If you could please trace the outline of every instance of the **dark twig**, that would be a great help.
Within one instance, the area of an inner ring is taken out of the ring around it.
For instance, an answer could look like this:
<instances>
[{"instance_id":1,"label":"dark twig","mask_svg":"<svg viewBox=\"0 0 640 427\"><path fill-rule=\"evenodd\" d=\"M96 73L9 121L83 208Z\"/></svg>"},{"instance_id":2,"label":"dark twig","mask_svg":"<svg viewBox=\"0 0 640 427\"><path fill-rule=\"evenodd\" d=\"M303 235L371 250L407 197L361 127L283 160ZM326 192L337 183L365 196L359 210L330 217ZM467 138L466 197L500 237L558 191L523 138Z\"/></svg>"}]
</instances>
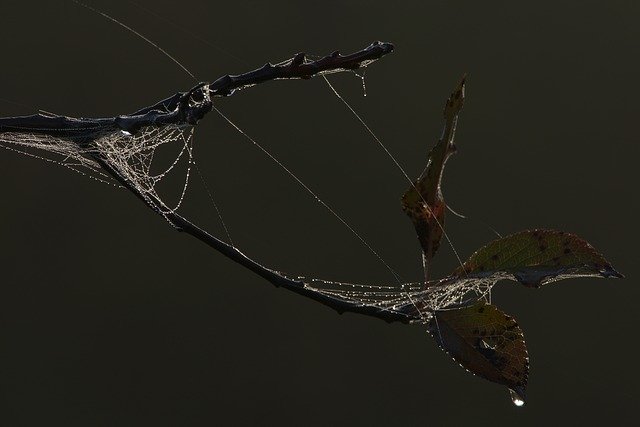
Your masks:
<instances>
[{"instance_id":1,"label":"dark twig","mask_svg":"<svg viewBox=\"0 0 640 427\"><path fill-rule=\"evenodd\" d=\"M258 69L238 75L226 75L211 83L200 83L186 92L180 92L153 105L141 109L131 114L107 118L75 118L63 116L38 114L27 116L0 118L0 132L30 132L61 136L67 136L81 139L85 137L90 138L97 133L117 129L133 133L146 126L175 125L194 125L212 109L212 97L227 97L238 91L267 81L285 79L308 79L318 75L358 69L366 66L394 50L391 43L374 42L358 52L343 56L337 51L318 60L309 61L304 53L298 53L290 59L274 65L268 63Z\"/></svg>"},{"instance_id":2,"label":"dark twig","mask_svg":"<svg viewBox=\"0 0 640 427\"><path fill-rule=\"evenodd\" d=\"M314 289L310 288L308 284L301 280L288 277L283 273L268 268L242 253L241 251L210 234L175 212L162 212L160 208L161 202L151 195L143 197L136 188L119 173L100 157L96 156L95 160L101 165L103 169L155 211L159 213L179 231L184 232L192 236L211 247L220 253L265 279L277 287L281 287L321 303L335 310L340 314L350 312L362 314L382 319L389 323L397 321L407 323L420 319L420 312L410 311L403 313L389 310L371 305L364 305L323 294Z\"/></svg>"}]
</instances>

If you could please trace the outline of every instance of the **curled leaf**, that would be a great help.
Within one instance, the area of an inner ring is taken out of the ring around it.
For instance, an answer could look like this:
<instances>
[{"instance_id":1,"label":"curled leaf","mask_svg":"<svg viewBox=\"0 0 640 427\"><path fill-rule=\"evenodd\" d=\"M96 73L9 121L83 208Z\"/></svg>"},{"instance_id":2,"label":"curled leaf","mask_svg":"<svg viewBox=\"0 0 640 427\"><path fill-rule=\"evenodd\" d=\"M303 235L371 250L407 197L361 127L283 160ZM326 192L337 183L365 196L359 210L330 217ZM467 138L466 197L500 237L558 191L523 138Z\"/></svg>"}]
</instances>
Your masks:
<instances>
[{"instance_id":1,"label":"curled leaf","mask_svg":"<svg viewBox=\"0 0 640 427\"><path fill-rule=\"evenodd\" d=\"M464 103L465 78L463 78L455 90L448 99L445 105L443 113L445 118L445 124L442 136L429 153L427 159L427 166L420 176L402 196L402 208L411 219L413 223L427 262L434 256L439 247L443 234L446 207L441 190L442 173L446 162L450 155L456 151L454 143L455 131L458 115Z\"/></svg>"},{"instance_id":2,"label":"curled leaf","mask_svg":"<svg viewBox=\"0 0 640 427\"><path fill-rule=\"evenodd\" d=\"M523 333L515 320L494 306L483 301L478 301L475 305L457 309L436 311L429 327L429 331L440 347L464 368L476 375L493 382L507 386L514 395L514 403L519 404L524 403L529 369L529 360Z\"/></svg>"},{"instance_id":3,"label":"curled leaf","mask_svg":"<svg viewBox=\"0 0 640 427\"><path fill-rule=\"evenodd\" d=\"M610 277L619 278L623 276L614 269L609 262L586 241L573 234L552 230L537 229L519 232L503 238L494 240L474 253L453 275L459 277L486 277L500 273L529 287L538 287L557 280L574 277Z\"/></svg>"}]
</instances>

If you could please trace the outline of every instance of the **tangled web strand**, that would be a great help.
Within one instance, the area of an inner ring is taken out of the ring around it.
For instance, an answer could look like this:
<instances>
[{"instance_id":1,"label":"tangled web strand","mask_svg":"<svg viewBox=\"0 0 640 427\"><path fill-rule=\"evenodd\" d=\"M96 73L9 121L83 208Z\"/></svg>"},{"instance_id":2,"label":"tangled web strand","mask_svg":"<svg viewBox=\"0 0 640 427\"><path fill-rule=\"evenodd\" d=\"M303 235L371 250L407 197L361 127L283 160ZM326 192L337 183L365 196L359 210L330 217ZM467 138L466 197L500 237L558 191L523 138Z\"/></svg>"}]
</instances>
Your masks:
<instances>
[{"instance_id":1,"label":"tangled web strand","mask_svg":"<svg viewBox=\"0 0 640 427\"><path fill-rule=\"evenodd\" d=\"M74 129L78 135L55 136L36 132L40 129L31 129L31 133L13 132L0 132L0 147L59 164L100 181L113 183L112 179L102 170L99 161L105 162L133 187L137 190L147 203L163 214L176 211L183 203L189 182L190 174L193 163L193 148L192 144L194 127L173 124L155 127L145 127L135 134L120 130L99 128L93 134L91 128ZM157 189L158 184L172 172L177 170L182 160L186 160L186 169L184 173L183 183L177 202L171 206L163 200ZM178 153L168 166L158 169L155 160L157 149L168 144L178 144ZM46 157L36 154L40 151L46 152L54 156Z\"/></svg>"}]
</instances>

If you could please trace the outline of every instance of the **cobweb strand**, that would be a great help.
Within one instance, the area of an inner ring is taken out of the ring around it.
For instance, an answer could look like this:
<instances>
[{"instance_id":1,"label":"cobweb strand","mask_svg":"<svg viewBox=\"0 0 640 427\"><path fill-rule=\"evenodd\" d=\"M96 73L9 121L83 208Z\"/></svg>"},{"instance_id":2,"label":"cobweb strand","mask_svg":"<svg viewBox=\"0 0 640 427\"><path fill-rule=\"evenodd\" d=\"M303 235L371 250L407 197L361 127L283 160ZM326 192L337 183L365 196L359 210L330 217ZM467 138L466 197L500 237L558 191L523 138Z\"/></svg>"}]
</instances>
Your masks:
<instances>
[{"instance_id":1,"label":"cobweb strand","mask_svg":"<svg viewBox=\"0 0 640 427\"><path fill-rule=\"evenodd\" d=\"M231 120L215 106L212 108L230 125L243 136L267 156L271 160L283 170L292 178L308 193L319 203L326 209L354 235L385 267L394 277L398 284L402 284L402 280L400 276L382 257L347 221L322 199L306 184L286 166L266 149Z\"/></svg>"},{"instance_id":2,"label":"cobweb strand","mask_svg":"<svg viewBox=\"0 0 640 427\"><path fill-rule=\"evenodd\" d=\"M422 198L421 194L415 186L414 182L409 176L394 156L383 143L351 105L345 100L330 82L327 77L323 75L325 81L334 94L351 112L373 138L400 171L409 183L416 191L420 196ZM441 230L448 244L452 250L460 266L463 266L463 262L459 255L448 234L441 223L438 220L436 216L432 213L430 208L423 198L424 205L431 214L437 225Z\"/></svg>"}]
</instances>

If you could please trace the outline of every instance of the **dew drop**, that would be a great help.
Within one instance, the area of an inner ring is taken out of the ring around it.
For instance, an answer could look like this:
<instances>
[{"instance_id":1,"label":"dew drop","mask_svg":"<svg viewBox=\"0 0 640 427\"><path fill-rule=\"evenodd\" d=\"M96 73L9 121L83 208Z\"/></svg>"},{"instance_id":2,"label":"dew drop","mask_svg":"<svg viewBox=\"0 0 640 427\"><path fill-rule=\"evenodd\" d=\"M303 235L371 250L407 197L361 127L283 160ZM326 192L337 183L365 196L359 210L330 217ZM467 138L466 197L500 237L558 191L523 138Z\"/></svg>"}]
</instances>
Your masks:
<instances>
[{"instance_id":1,"label":"dew drop","mask_svg":"<svg viewBox=\"0 0 640 427\"><path fill-rule=\"evenodd\" d=\"M355 75L361 79L362 86L363 92L363 96L366 97L367 95L367 91L365 77L365 72L364 72L361 74L356 73L354 72Z\"/></svg>"},{"instance_id":2,"label":"dew drop","mask_svg":"<svg viewBox=\"0 0 640 427\"><path fill-rule=\"evenodd\" d=\"M510 393L512 401L515 406L520 407L524 406L525 402L521 396L516 392L515 391L510 389Z\"/></svg>"}]
</instances>

